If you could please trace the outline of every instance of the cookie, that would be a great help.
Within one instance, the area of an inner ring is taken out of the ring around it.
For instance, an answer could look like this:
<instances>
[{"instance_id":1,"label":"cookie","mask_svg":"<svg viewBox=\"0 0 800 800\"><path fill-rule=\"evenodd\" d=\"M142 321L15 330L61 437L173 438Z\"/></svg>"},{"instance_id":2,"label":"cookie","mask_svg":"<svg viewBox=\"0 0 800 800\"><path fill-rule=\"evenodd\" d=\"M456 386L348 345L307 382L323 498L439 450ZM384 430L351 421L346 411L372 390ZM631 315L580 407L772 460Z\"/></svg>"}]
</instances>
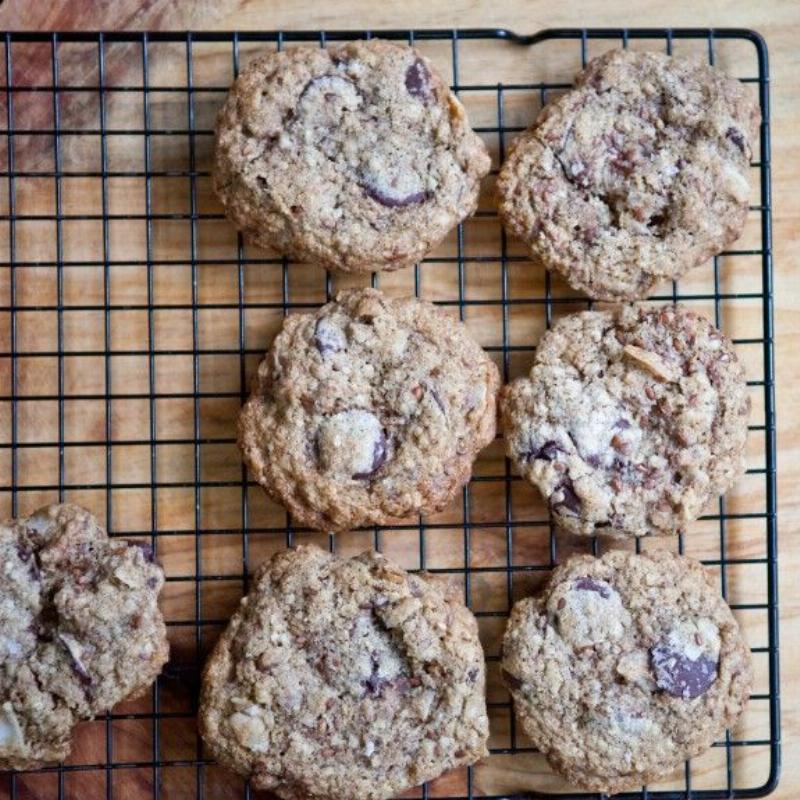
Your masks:
<instances>
[{"instance_id":1,"label":"cookie","mask_svg":"<svg viewBox=\"0 0 800 800\"><path fill-rule=\"evenodd\" d=\"M575 88L545 107L532 127L518 139L499 176L500 214L507 228L525 242L546 267L562 274L572 287L602 300L642 299L659 283L677 278L721 251L739 237L747 218L749 195L748 171L760 120L756 98L740 82L715 69L689 60L660 54L617 50L596 58L577 76Z\"/></svg>"},{"instance_id":2,"label":"cookie","mask_svg":"<svg viewBox=\"0 0 800 800\"><path fill-rule=\"evenodd\" d=\"M392 797L453 767L470 764L487 754L488 723L484 693L484 662L475 618L454 594L430 577L408 574L377 553L365 553L348 561L309 545L278 554L257 573L253 586L214 649L204 670L199 715L201 735L216 759L249 779L255 788L268 789L286 800L336 799L375 800Z\"/></svg>"},{"instance_id":3,"label":"cookie","mask_svg":"<svg viewBox=\"0 0 800 800\"><path fill-rule=\"evenodd\" d=\"M350 43L331 50L303 47L265 54L247 66L234 84L217 120L214 185L228 217L252 243L335 270L362 272L397 269L418 261L477 207L480 181L490 169L490 159L482 140L470 129L464 108L426 58L412 48L375 39Z\"/></svg>"},{"instance_id":4,"label":"cookie","mask_svg":"<svg viewBox=\"0 0 800 800\"><path fill-rule=\"evenodd\" d=\"M109 538L91 514L75 505L50 505L25 518L0 524L0 563L4 575L0 585L0 769L28 769L67 758L73 726L109 710L118 702L141 695L153 682L168 658L167 632L156 602L165 577L148 545Z\"/></svg>"},{"instance_id":5,"label":"cookie","mask_svg":"<svg viewBox=\"0 0 800 800\"><path fill-rule=\"evenodd\" d=\"M648 307L628 306L605 312L584 312L563 317L540 341L530 375L505 387L502 405L507 452L521 474L540 489L558 527L574 534L628 536L675 534L697 517L710 500L725 492L744 471L749 404L745 376L731 342L706 320L681 306Z\"/></svg>"},{"instance_id":6,"label":"cookie","mask_svg":"<svg viewBox=\"0 0 800 800\"><path fill-rule=\"evenodd\" d=\"M700 754L737 721L747 702L752 682L750 655L733 614L700 562L663 551L639 555L614 550L597 559L587 556L574 557L555 571L541 598L524 599L514 606L503 642L502 676L513 697L516 715L524 730L560 775L583 790L613 793L640 786L666 776L687 759Z\"/></svg>"},{"instance_id":7,"label":"cookie","mask_svg":"<svg viewBox=\"0 0 800 800\"><path fill-rule=\"evenodd\" d=\"M314 314L290 315L257 372L252 394L239 416L239 442L246 464L270 496L286 507L300 524L336 532L360 526L384 524L394 518L441 510L470 478L472 464L479 451L494 439L496 423L495 399L500 384L497 368L459 322L431 304L411 298L392 299L373 289L345 291Z\"/></svg>"}]
</instances>

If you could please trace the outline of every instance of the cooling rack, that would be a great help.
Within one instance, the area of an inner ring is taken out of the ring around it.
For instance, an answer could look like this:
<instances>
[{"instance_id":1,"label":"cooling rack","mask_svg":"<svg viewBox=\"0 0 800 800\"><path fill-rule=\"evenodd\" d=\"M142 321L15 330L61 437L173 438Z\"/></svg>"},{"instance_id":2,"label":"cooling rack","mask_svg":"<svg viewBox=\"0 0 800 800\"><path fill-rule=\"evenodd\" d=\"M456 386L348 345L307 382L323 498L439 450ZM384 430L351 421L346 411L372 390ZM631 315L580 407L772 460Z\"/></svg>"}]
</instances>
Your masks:
<instances>
[{"instance_id":1,"label":"cooling rack","mask_svg":"<svg viewBox=\"0 0 800 800\"><path fill-rule=\"evenodd\" d=\"M498 674L499 642L512 601L537 589L566 554L607 547L554 535L546 510L532 488L514 476L497 441L479 459L473 479L452 507L433 517L332 537L300 529L248 479L235 448L235 418L258 360L287 313L317 307L342 287L371 282L391 294L414 293L440 304L467 324L510 380L528 369L538 337L559 315L586 307L587 301L529 259L521 245L507 238L496 219L489 180L478 212L416 268L367 278L332 275L247 246L225 221L209 185L213 117L237 71L262 48L310 46L374 35L415 44L448 76L493 155L495 175L513 136L529 124L543 104L568 88L575 72L593 55L618 46L697 55L741 78L759 98L762 115L760 146L752 164L753 193L748 223L741 241L652 300L685 303L705 313L732 337L748 372L752 409L746 477L676 541L646 541L638 547L672 547L702 559L716 575L752 646L757 682L744 720L675 779L624 795L632 799L764 797L777 785L780 767L775 452L768 69L766 44L752 31L721 29L564 29L523 36L502 29L258 33L6 33L2 40L6 84L0 89L0 509L5 517L25 513L45 502L68 500L90 507L116 535L151 540L168 574L163 600L172 646L172 660L148 697L120 705L104 717L80 726L69 761L57 767L0 777L0 798L248 798L255 792L207 758L194 728L201 662L246 588L251 569L276 550L310 540L349 555L374 545L407 568L440 573L459 585L478 618L487 657L492 756L480 765L448 774L408 797L583 797L555 778L518 728Z\"/></svg>"}]
</instances>

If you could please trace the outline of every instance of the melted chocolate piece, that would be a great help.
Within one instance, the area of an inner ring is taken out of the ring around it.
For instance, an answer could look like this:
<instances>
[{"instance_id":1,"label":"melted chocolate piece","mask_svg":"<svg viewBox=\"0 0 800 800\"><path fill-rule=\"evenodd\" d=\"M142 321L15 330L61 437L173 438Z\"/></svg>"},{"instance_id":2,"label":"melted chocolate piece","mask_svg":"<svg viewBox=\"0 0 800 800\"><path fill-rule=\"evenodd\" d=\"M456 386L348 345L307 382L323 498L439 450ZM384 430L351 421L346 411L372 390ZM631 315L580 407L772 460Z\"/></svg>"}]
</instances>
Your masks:
<instances>
[{"instance_id":1,"label":"melted chocolate piece","mask_svg":"<svg viewBox=\"0 0 800 800\"><path fill-rule=\"evenodd\" d=\"M150 543L138 541L129 541L128 543L130 546L138 548L142 553L145 559L149 563L156 563L156 556Z\"/></svg>"},{"instance_id":2,"label":"melted chocolate piece","mask_svg":"<svg viewBox=\"0 0 800 800\"><path fill-rule=\"evenodd\" d=\"M424 191L414 192L406 195L396 194L391 194L374 183L367 181L362 185L367 196L384 206L390 208L400 208L418 204L425 202L428 198L428 193Z\"/></svg>"},{"instance_id":3,"label":"melted chocolate piece","mask_svg":"<svg viewBox=\"0 0 800 800\"><path fill-rule=\"evenodd\" d=\"M337 99L344 100L347 95L353 93L361 97L361 93L353 81L348 78L336 75L323 75L310 79L302 91L299 98L299 103L314 93L320 93L327 103Z\"/></svg>"},{"instance_id":4,"label":"melted chocolate piece","mask_svg":"<svg viewBox=\"0 0 800 800\"><path fill-rule=\"evenodd\" d=\"M542 445L539 449L528 454L527 459L528 461L535 460L554 461L557 457L558 453L565 451L553 440L549 440Z\"/></svg>"},{"instance_id":5,"label":"melted chocolate piece","mask_svg":"<svg viewBox=\"0 0 800 800\"><path fill-rule=\"evenodd\" d=\"M651 664L655 677L657 686L671 696L678 698L691 699L698 697L705 693L717 678L717 663L705 655L701 655L696 659L692 659L688 655L673 648L668 642L662 641L653 647L650 652Z\"/></svg>"},{"instance_id":6,"label":"melted chocolate piece","mask_svg":"<svg viewBox=\"0 0 800 800\"><path fill-rule=\"evenodd\" d=\"M432 98L432 89L430 83L430 74L424 62L420 59L416 59L412 65L408 67L405 76L405 85L409 94L426 102Z\"/></svg>"},{"instance_id":7,"label":"melted chocolate piece","mask_svg":"<svg viewBox=\"0 0 800 800\"><path fill-rule=\"evenodd\" d=\"M726 132L725 136L744 154L746 153L746 145L744 137L740 131L733 127L729 127Z\"/></svg>"},{"instance_id":8,"label":"melted chocolate piece","mask_svg":"<svg viewBox=\"0 0 800 800\"><path fill-rule=\"evenodd\" d=\"M32 578L38 582L41 580L41 575L35 551L27 550L17 545L17 550L20 561L27 565Z\"/></svg>"},{"instance_id":9,"label":"melted chocolate piece","mask_svg":"<svg viewBox=\"0 0 800 800\"><path fill-rule=\"evenodd\" d=\"M602 598L607 599L611 596L611 587L603 581L595 579L588 576L579 578L575 581L574 588L583 591L590 591L599 594Z\"/></svg>"},{"instance_id":10,"label":"melted chocolate piece","mask_svg":"<svg viewBox=\"0 0 800 800\"><path fill-rule=\"evenodd\" d=\"M314 333L314 342L317 349L322 356L335 352L339 352L346 349L347 343L344 332L336 325L326 318L322 317L316 323Z\"/></svg>"},{"instance_id":11,"label":"melted chocolate piece","mask_svg":"<svg viewBox=\"0 0 800 800\"><path fill-rule=\"evenodd\" d=\"M523 682L515 676L506 670L502 668L501 673L503 680L507 687L513 690L519 690L523 686Z\"/></svg>"},{"instance_id":12,"label":"melted chocolate piece","mask_svg":"<svg viewBox=\"0 0 800 800\"><path fill-rule=\"evenodd\" d=\"M581 501L574 489L572 482L569 478L565 478L556 489L553 494L560 492L562 496L562 500L554 502L552 495L550 499L553 509L565 508L573 513L578 514L582 505Z\"/></svg>"},{"instance_id":13,"label":"melted chocolate piece","mask_svg":"<svg viewBox=\"0 0 800 800\"><path fill-rule=\"evenodd\" d=\"M352 476L354 480L363 480L372 478L380 469L386 461L388 454L388 450L387 441L385 436L382 432L380 437L376 440L373 449L372 464L369 471L357 473Z\"/></svg>"}]
</instances>

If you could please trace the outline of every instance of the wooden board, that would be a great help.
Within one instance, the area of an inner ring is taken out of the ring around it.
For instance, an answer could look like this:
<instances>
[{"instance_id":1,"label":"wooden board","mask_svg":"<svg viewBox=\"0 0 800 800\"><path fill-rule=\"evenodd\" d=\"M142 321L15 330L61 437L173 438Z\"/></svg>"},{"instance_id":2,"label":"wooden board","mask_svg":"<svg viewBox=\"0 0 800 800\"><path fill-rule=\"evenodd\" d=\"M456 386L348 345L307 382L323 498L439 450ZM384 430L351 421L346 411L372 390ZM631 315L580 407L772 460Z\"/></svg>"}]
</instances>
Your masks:
<instances>
[{"instance_id":1,"label":"wooden board","mask_svg":"<svg viewBox=\"0 0 800 800\"><path fill-rule=\"evenodd\" d=\"M33 399L20 403L16 436L21 443L81 442L81 446L24 446L16 452L21 513L58 496L44 487L66 483L65 497L93 509L117 533L141 535L158 529L160 554L170 578L163 605L172 624L173 661L158 695L165 716L154 730L151 701L116 708L114 721L83 725L70 763L104 766L110 759L130 765L109 773L102 767L65 775L65 796L149 798L158 779L164 798L223 797L240 797L241 785L216 766L186 766L199 752L191 714L195 660L209 647L243 591L243 574L286 542L284 513L254 487L242 488L241 464L233 442L236 411L259 356L281 323L285 290L291 303L318 304L327 296L323 272L293 265L263 263L274 255L246 248L241 269L237 242L204 178L161 175L150 182L150 211L159 217L147 228L145 170L165 172L207 169L213 116L232 73L230 46L209 43L193 49L193 135L154 135L147 155L140 134L145 113L141 92L108 92L103 114L113 130L105 154L96 135L79 133L99 127L100 99L80 92L61 92L60 128L77 132L60 138L59 160L63 170L125 172L106 182L107 212L122 217L103 226L103 181L92 177L62 179L60 188L63 213L95 217L61 223L50 220L17 221L14 240L17 261L69 262L60 275L49 265L15 270L17 352L39 353L18 360L16 392ZM790 538L799 516L791 489L797 477L796 411L790 399L799 379L789 344L797 328L791 244L797 237L797 107L795 36L800 32L800 14L787 2L753 10L734 2L699 12L687 3L630 12L622 3L563 4L555 12L545 3L510 2L506 7L448 4L427 8L420 2L375 5L239 2L180 4L159 0L94 6L90 3L7 3L0 7L0 28L56 29L271 28L502 25L529 32L546 25L738 25L757 28L769 39L776 90L773 94L782 565L787 577L798 563ZM504 465L498 444L481 457L466 512L461 500L428 523L421 549L419 529L403 527L381 534L382 549L408 568L436 567L460 582L465 565L472 570L469 589L488 655L495 657L508 602L535 589L545 572L518 570L510 586L501 567L548 564L550 530L538 523L515 529L511 553L506 547ZM456 306L460 290L467 301L464 320L512 377L523 372L545 321L540 304L513 306L505 320L505 341L518 349L502 364L504 333L499 225L481 216L464 226L465 253L498 258L467 263L461 278L453 261L459 244L452 236L419 272L421 295ZM580 63L575 46L544 44L534 50L496 43L472 43L460 54L460 83L566 79ZM184 45L152 43L149 50L151 130L188 130L187 95L160 89L186 84L187 65ZM787 578L781 593L785 629L784 726L787 770L777 797L794 798L799 778L791 751L796 745L797 590ZM536 755L494 756L474 772L477 793L504 793L525 789L565 791ZM141 86L141 49L122 44L106 46L104 69L108 87ZM17 181L15 212L24 215L54 215L56 182L48 177ZM15 81L42 86L52 83L49 46L29 45L14 49ZM62 45L60 85L96 85L96 48ZM759 603L765 598L764 567L744 564L726 569L732 602ZM17 126L46 130L53 125L52 93L31 91L14 98ZM744 519L727 525L727 555L754 558L764 556L764 524ZM53 137L16 136L16 170L53 170ZM723 328L739 339L758 335L761 318L758 302L734 301L721 307ZM523 260L507 264L510 296L535 299L545 293L542 269ZM765 779L766 747L734 750L736 785L758 785ZM723 291L756 291L758 274L746 257L730 257L722 266ZM686 541L687 553L713 560L719 555L719 525L713 520L696 523ZM725 749L719 747L692 765L692 786L717 786L725 772ZM763 476L744 478L728 498L728 511L764 508ZM514 520L543 521L547 518L535 492L516 482L509 495ZM526 125L535 114L541 99L528 91L504 96L505 125ZM719 45L718 62L739 76L755 74L752 45ZM17 797L58 797L57 774L27 775L16 783ZM475 126L496 125L497 94L487 92L464 96ZM735 736L768 738L766 703L755 701ZM492 710L493 747L511 743L509 708L499 704ZM737 611L753 646L766 644L764 612ZM413 292L415 272L381 276L380 286L391 293ZM461 771L435 782L430 796L464 793L466 776ZM336 549L348 554L375 543L370 533L339 536ZM582 305L561 281L552 281L559 314ZM711 269L701 268L681 285L703 294L713 286ZM425 43L424 48L444 71L451 65L449 43ZM760 349L741 346L750 377L761 378ZM750 439L749 467L763 466L763 440L757 432ZM489 701L505 704L494 661L490 666ZM760 245L756 214L737 249ZM0 265L0 305L9 306L10 270ZM0 404L0 436L11 441L9 403ZM766 692L766 658L756 655L757 693ZM11 393L10 361L1 359L0 395ZM8 313L0 326L0 351L11 349ZM155 735L166 766L155 775L151 766ZM754 386L754 422L764 421L761 392ZM11 473L9 449L0 449L0 477ZM585 545L559 539L558 557ZM485 138L497 161L501 142L488 131ZM0 215L9 212L7 186L0 186ZM0 515L11 513L9 492L0 492ZM470 522L470 563L465 558L464 519ZM328 543L327 537L297 534L294 539ZM492 209L490 180L480 208ZM8 223L2 223L0 247L8 248ZM334 278L332 289L364 281ZM10 791L8 779L0 779L0 798ZM676 52L690 52L694 46L676 41ZM241 64L255 51L242 45ZM713 315L713 302L694 306ZM69 352L59 368L58 345ZM684 787L683 775L664 786ZM58 401L59 392L84 399ZM160 445L149 445L151 425ZM67 310L53 311L60 296ZM239 318L240 292L247 309Z\"/></svg>"}]
</instances>

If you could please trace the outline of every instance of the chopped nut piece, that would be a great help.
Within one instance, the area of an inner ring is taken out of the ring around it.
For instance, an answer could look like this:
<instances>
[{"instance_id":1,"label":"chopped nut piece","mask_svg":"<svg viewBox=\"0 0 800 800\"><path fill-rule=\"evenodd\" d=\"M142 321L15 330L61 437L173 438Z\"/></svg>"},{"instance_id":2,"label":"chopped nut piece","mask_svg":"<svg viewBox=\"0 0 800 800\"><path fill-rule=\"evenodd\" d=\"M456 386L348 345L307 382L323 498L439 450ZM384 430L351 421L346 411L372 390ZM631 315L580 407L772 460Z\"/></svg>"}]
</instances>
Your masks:
<instances>
[{"instance_id":1,"label":"chopped nut piece","mask_svg":"<svg viewBox=\"0 0 800 800\"><path fill-rule=\"evenodd\" d=\"M633 345L625 345L623 351L628 357L660 380L668 382L677 382L680 376L680 372L676 368L669 364L660 356L656 352L649 351Z\"/></svg>"}]
</instances>

